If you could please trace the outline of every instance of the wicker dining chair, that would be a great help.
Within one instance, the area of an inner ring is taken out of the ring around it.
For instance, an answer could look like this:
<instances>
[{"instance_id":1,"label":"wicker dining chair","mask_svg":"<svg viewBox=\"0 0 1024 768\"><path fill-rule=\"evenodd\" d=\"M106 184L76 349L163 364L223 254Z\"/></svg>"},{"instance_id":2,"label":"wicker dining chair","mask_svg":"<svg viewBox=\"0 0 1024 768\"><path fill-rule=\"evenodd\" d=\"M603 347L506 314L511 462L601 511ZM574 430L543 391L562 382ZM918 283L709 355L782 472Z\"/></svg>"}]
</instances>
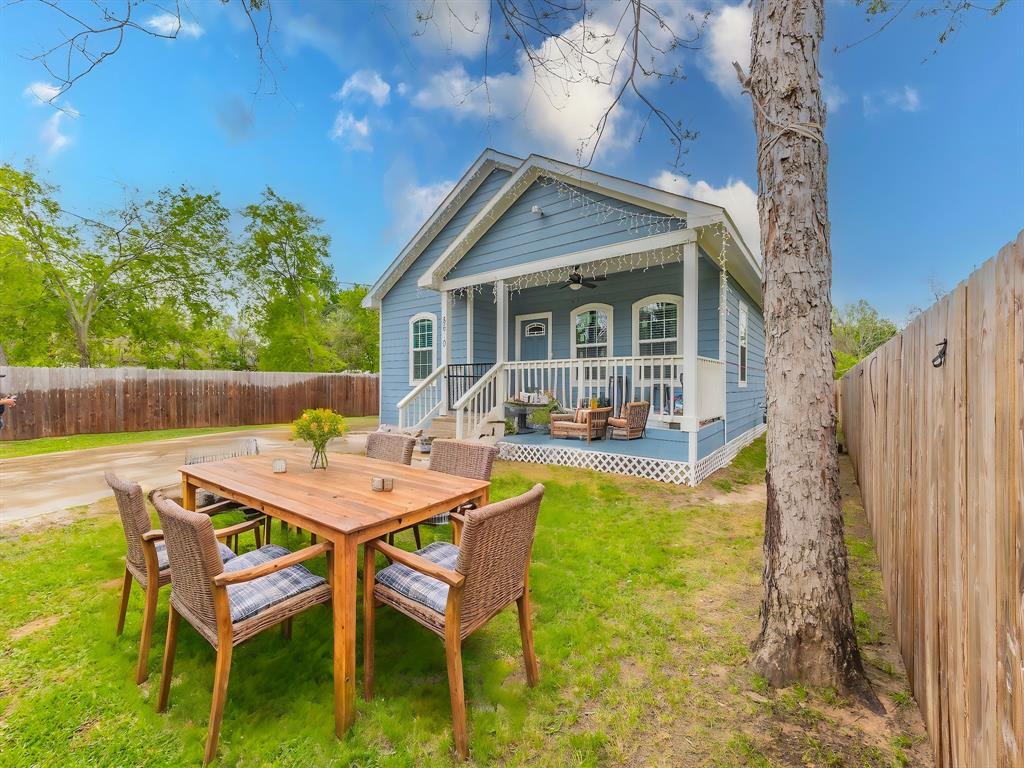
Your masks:
<instances>
[{"instance_id":1,"label":"wicker dining chair","mask_svg":"<svg viewBox=\"0 0 1024 768\"><path fill-rule=\"evenodd\" d=\"M650 410L650 403L646 401L624 403L619 417L608 417L609 436L613 439L621 439L630 440L644 437Z\"/></svg>"},{"instance_id":2,"label":"wicker dining chair","mask_svg":"<svg viewBox=\"0 0 1024 768\"><path fill-rule=\"evenodd\" d=\"M184 465L193 465L247 456L259 455L259 444L257 438L245 438L225 444L198 446L186 450ZM242 508L242 504L199 487L196 492L196 510L210 516ZM182 503L182 493L180 485L176 484L152 490L149 495L152 504L155 493ZM271 517L260 515L253 510L245 510L247 518L261 517L263 521L265 544L271 544ZM226 543L237 553L239 543L236 537ZM257 548L261 545L257 541Z\"/></svg>"},{"instance_id":3,"label":"wicker dining chair","mask_svg":"<svg viewBox=\"0 0 1024 768\"><path fill-rule=\"evenodd\" d=\"M139 652L135 681L140 684L148 678L148 658L157 605L159 589L171 581L169 561L161 531L152 526L140 485L120 478L112 472L105 472L105 479L115 496L127 545L127 552L116 631L119 637L123 632L129 598L133 581L137 581L145 593ZM247 521L216 532L217 536L225 538L258 527L259 521ZM218 544L221 554L226 561L235 558L234 551L222 544Z\"/></svg>"},{"instance_id":4,"label":"wicker dining chair","mask_svg":"<svg viewBox=\"0 0 1024 768\"><path fill-rule=\"evenodd\" d=\"M380 540L367 541L364 551L364 584L374 586L364 590L364 697L372 699L374 679L374 622L376 605L385 603L444 639L447 662L455 748L460 759L468 757L468 738L461 651L463 641L512 602L517 602L527 681L531 687L539 681L539 671L533 643L528 574L538 513L545 488L539 483L523 495L451 516L454 526L461 530L459 546L439 541L413 553L393 547ZM375 552L381 552L392 564L375 573Z\"/></svg>"},{"instance_id":5,"label":"wicker dining chair","mask_svg":"<svg viewBox=\"0 0 1024 768\"><path fill-rule=\"evenodd\" d=\"M329 603L332 594L328 582L299 564L322 554L329 555L333 545L325 542L292 552L278 545L269 545L225 561L216 544L215 534L209 516L185 510L172 500L157 495L155 502L164 533L171 564L171 592L168 624L157 710L164 713L168 703L180 616L217 650L210 717L204 756L204 766L215 757L226 697L233 648L266 629L283 623L286 637L290 637L292 617L316 605Z\"/></svg>"},{"instance_id":6,"label":"wicker dining chair","mask_svg":"<svg viewBox=\"0 0 1024 768\"><path fill-rule=\"evenodd\" d=\"M366 457L398 464L410 465L415 444L415 439L412 435L400 432L375 432L368 435L366 447ZM419 547L419 532L417 527L414 531L417 547ZM389 535L389 540L393 542L393 533Z\"/></svg>"}]
</instances>

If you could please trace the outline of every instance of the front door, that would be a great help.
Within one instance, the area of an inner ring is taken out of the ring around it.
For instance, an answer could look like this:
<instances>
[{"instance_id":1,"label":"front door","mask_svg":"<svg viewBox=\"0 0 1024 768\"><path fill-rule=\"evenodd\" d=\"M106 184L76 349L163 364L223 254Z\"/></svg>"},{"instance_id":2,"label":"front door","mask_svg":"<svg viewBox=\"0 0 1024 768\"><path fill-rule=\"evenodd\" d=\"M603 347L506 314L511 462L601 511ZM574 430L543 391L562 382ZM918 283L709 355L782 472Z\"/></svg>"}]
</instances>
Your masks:
<instances>
[{"instance_id":1,"label":"front door","mask_svg":"<svg viewBox=\"0 0 1024 768\"><path fill-rule=\"evenodd\" d=\"M550 319L546 317L519 319L519 342L518 347L519 355L518 359L523 361L548 359L550 324Z\"/></svg>"}]
</instances>

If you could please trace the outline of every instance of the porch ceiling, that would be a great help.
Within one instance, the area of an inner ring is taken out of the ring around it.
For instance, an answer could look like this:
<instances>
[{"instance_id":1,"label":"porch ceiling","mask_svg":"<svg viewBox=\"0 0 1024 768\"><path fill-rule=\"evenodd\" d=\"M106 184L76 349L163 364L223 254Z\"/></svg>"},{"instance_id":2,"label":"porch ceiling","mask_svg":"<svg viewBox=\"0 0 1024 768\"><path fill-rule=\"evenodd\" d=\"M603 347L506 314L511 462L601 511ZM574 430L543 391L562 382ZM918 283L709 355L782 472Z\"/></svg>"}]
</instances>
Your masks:
<instances>
[{"instance_id":1,"label":"porch ceiling","mask_svg":"<svg viewBox=\"0 0 1024 768\"><path fill-rule=\"evenodd\" d=\"M587 276L605 275L681 261L684 244L697 241L695 230L685 229L641 238L505 268L444 281L440 286L442 290L457 290L501 280L516 290L549 285L565 281L576 267Z\"/></svg>"}]
</instances>

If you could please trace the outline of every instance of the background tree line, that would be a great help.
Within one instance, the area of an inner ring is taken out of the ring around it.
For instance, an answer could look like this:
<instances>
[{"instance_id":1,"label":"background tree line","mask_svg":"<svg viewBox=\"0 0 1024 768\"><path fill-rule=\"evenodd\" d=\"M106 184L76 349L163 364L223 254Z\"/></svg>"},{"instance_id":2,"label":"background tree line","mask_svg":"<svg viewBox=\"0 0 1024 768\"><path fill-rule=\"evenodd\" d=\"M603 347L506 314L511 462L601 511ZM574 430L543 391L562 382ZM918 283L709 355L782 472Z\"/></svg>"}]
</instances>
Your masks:
<instances>
[{"instance_id":1,"label":"background tree line","mask_svg":"<svg viewBox=\"0 0 1024 768\"><path fill-rule=\"evenodd\" d=\"M43 181L31 168L20 169L0 164L0 248L4 288L0 300L0 364L36 366L143 366L152 368L241 369L304 371L377 370L379 326L376 313L360 306L368 287L338 282L329 260L329 237L321 231L322 221L267 187L258 200L237 212L242 224L232 232L232 213L215 193L204 193L185 186L162 189L142 202L128 197L122 206L91 218L64 209L58 201L60 189Z\"/></svg>"}]
</instances>

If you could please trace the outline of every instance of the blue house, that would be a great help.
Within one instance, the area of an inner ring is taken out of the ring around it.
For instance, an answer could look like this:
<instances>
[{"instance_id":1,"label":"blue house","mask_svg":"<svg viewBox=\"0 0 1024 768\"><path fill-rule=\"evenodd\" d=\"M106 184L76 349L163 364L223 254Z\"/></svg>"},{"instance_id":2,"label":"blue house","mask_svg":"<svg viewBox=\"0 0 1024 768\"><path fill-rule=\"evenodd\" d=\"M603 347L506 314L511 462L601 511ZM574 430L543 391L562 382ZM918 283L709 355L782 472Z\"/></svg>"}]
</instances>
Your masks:
<instances>
[{"instance_id":1,"label":"blue house","mask_svg":"<svg viewBox=\"0 0 1024 768\"><path fill-rule=\"evenodd\" d=\"M364 304L379 309L381 328L381 421L471 440L497 436L505 459L586 467L696 485L764 430L764 341L760 264L743 241L724 208L537 155L522 159L489 149L484 151L371 289ZM653 404L645 437L639 440L578 442L534 434L503 437L505 402L536 391L550 392L566 406L606 397L617 410L622 402L644 400Z\"/></svg>"}]
</instances>

